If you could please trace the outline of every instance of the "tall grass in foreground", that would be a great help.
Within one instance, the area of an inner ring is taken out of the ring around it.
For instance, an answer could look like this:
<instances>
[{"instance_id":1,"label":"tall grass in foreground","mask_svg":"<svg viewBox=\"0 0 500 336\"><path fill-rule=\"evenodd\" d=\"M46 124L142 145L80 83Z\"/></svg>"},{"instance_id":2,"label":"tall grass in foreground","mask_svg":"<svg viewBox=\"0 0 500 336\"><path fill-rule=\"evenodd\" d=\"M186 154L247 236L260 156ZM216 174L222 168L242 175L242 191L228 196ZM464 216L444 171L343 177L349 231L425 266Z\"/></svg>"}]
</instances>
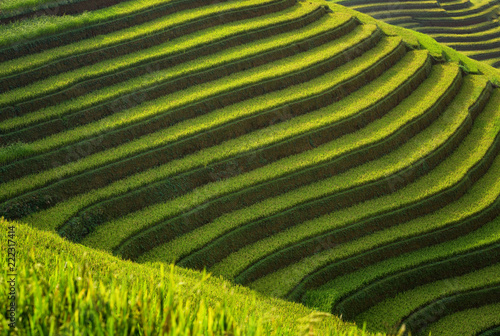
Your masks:
<instances>
[{"instance_id":1,"label":"tall grass in foreground","mask_svg":"<svg viewBox=\"0 0 500 336\"><path fill-rule=\"evenodd\" d=\"M65 241L53 233L33 229L24 224L9 222L0 217L1 246L8 246L8 228L14 226L16 247L16 319L16 328L11 330L7 316L7 308L10 302L7 286L0 286L1 313L0 318L0 335L257 335L342 335L349 336L374 335L358 329L355 325L343 322L329 314L315 312L301 305L261 296L244 287L236 286L207 274L158 263L141 265L120 260L107 254ZM8 280L6 248L2 248L2 268L0 280L3 284Z\"/></svg>"}]
</instances>

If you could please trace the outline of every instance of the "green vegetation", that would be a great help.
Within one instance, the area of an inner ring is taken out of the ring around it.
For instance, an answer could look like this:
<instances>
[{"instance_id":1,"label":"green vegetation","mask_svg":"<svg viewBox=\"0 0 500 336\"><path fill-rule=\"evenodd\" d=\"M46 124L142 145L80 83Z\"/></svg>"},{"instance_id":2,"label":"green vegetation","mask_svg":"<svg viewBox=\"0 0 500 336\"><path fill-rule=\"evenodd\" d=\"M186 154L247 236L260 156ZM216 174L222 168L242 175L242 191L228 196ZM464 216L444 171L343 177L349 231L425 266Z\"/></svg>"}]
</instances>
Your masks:
<instances>
[{"instance_id":1,"label":"green vegetation","mask_svg":"<svg viewBox=\"0 0 500 336\"><path fill-rule=\"evenodd\" d=\"M4 233L0 240L3 246L7 246L7 233L10 227L14 227L16 244L17 294L16 329L10 329L4 312L0 316L0 335L46 335L58 333L77 335L149 334L166 335L275 335L302 335L311 328L320 335L345 336L371 335L330 315L316 313L301 305L261 296L247 289L210 276L205 273L191 271L159 263L143 265L125 261L101 252L65 241L55 234L38 230L16 222L9 222L0 217L0 227ZM6 285L0 291L0 301L6 304L10 302ZM0 276L4 282L7 278L7 271L4 267Z\"/></svg>"},{"instance_id":2,"label":"green vegetation","mask_svg":"<svg viewBox=\"0 0 500 336\"><path fill-rule=\"evenodd\" d=\"M432 261L443 260L468 251L472 251L498 242L500 235L500 217L483 226L479 229L467 235L451 241L424 248L386 260L380 262L376 264L368 266L361 270L344 275L340 275L318 289L308 292L304 300L308 306L319 308L324 311L331 311L332 306L348 295L352 294L376 280L390 275L397 271L405 270L414 268L420 265L424 265Z\"/></svg>"},{"instance_id":3,"label":"green vegetation","mask_svg":"<svg viewBox=\"0 0 500 336\"><path fill-rule=\"evenodd\" d=\"M460 334L460 335L469 336L476 335L478 330L484 330L494 326L498 326L500 323L500 304L493 304L477 308L465 310L449 316L447 316L432 325L428 330L433 335L437 335L450 336ZM474 321L474 326L469 325L466 321Z\"/></svg>"},{"instance_id":4,"label":"green vegetation","mask_svg":"<svg viewBox=\"0 0 500 336\"><path fill-rule=\"evenodd\" d=\"M35 18L0 26L0 219L2 229L15 226L20 273L17 330L9 329L5 308L0 318L0 334L27 335L90 334L247 335L364 335L370 334L329 314L336 314L376 332L403 335L402 322L412 334L457 332L451 321L470 313L469 320L455 323L471 333L494 332L499 324L492 316L499 293L500 113L500 72L449 47L457 47L494 64L498 30L486 18L496 5L488 2L471 6L467 0L438 5L435 0L379 3L352 0L352 9L321 0L153 1L132 0L75 16ZM1 18L38 13L43 0L11 0ZM328 312L324 314L277 298L286 298ZM384 23L376 18L423 30L416 32ZM450 44L444 47L424 31ZM177 266L210 271L214 276ZM353 8L371 12L375 17L356 12ZM0 295L6 301L7 291L2 289ZM436 321L425 320L432 313Z\"/></svg>"},{"instance_id":5,"label":"green vegetation","mask_svg":"<svg viewBox=\"0 0 500 336\"><path fill-rule=\"evenodd\" d=\"M384 325L395 325L403 318L412 312L418 307L428 304L439 298L453 293L500 283L500 265L498 264L459 277L442 280L413 289L413 290L398 294L396 297L389 299L371 308L356 318L360 321L366 321L369 328L373 330L384 330ZM381 323L383 318L384 324Z\"/></svg>"},{"instance_id":6,"label":"green vegetation","mask_svg":"<svg viewBox=\"0 0 500 336\"><path fill-rule=\"evenodd\" d=\"M420 45L430 51L433 56L461 63L470 72L481 72L497 83L500 83L500 70L489 67L483 63L471 59L453 49L461 50L459 45L453 43L454 38L466 38L464 46L470 49L470 42L479 40L484 43L492 41L499 37L498 32L498 23L492 22L491 16L498 8L494 1L486 0L472 6L456 10L446 9L446 2L431 1L426 9L422 9L419 16L418 11L413 15L401 7L401 3L396 3L392 6L385 2L372 2L372 4L383 5L385 10L378 13L365 6L361 7L357 1L349 0L342 1L324 1L333 9L339 7L336 3L359 10L365 14L361 14L354 11L350 12L364 22L373 22L374 18L367 15L373 15L383 21L392 22L396 18L404 15L404 19L397 23L400 27L382 23L378 25L389 35L396 34L402 36L406 42L415 45ZM475 55L481 52L480 47L477 51L466 54L475 59ZM410 24L415 31L402 28L405 24ZM433 14L434 8L442 8ZM438 44L435 38L446 45ZM483 60L491 57L477 58ZM446 16L441 15L446 12ZM498 48L494 49L498 52Z\"/></svg>"},{"instance_id":7,"label":"green vegetation","mask_svg":"<svg viewBox=\"0 0 500 336\"><path fill-rule=\"evenodd\" d=\"M234 48L209 56L199 58L196 64L188 63L183 63L175 67L141 76L91 93L70 101L65 101L60 104L43 109L31 114L16 118L12 118L0 123L0 130L6 131L49 119L85 109L132 92L175 79L183 76L212 68L272 50L279 46L284 46L301 41L343 25L351 17L344 15L337 15L336 20L326 17L300 30L286 33L245 45L244 48ZM7 91L0 98L6 97L6 102L12 97L8 103L13 103L27 98L22 95L34 95L34 91L27 91L24 87L23 89ZM46 85L50 87L50 83L44 80L43 90L47 90ZM51 77L50 82L59 84L57 80Z\"/></svg>"},{"instance_id":8,"label":"green vegetation","mask_svg":"<svg viewBox=\"0 0 500 336\"><path fill-rule=\"evenodd\" d=\"M47 223L54 229L60 226L79 210L83 207L112 196L116 196L139 187L168 177L177 174L222 160L281 141L289 139L315 129L319 129L339 121L362 110L363 106L368 106L373 102L367 99L361 107L353 107L340 114L327 113L327 109L317 111L312 119L306 122L309 117L299 117L283 124L277 124L210 148L162 166L117 182L106 187L71 199L46 211L35 214L27 221L37 223ZM388 39L387 43L382 43L365 57L357 59L347 65L340 67L330 75L323 79L328 88L342 82L354 74L376 62L398 45L399 39ZM233 113L255 113L266 109L268 105L279 106L283 99L293 99L293 95L284 95L282 91L263 96L244 104L252 109L243 109L240 104L236 104L227 109L222 109L218 115L222 118L228 118ZM323 162L329 158L334 157L335 153L324 150L321 156L310 154L305 161L295 161L294 165L287 168L285 172L269 170L269 176L254 172L255 180L244 182L253 184L259 181L265 181L278 174L285 174L291 171ZM203 120L195 120L199 127L207 128L211 125L206 123L216 118L212 115L207 115L207 118L197 118ZM301 84L293 89L298 94L302 96L307 92ZM150 146L158 143L149 137L145 137L143 143ZM107 160L114 159L110 152L104 152L101 156ZM185 124L180 124L178 129L185 132L187 128ZM321 88L317 82L306 88ZM351 101L357 101L364 93L354 96ZM370 88L375 88L378 84L372 84ZM377 97L375 92L372 97ZM175 126L170 130L176 130ZM369 92L369 89L362 92Z\"/></svg>"},{"instance_id":9,"label":"green vegetation","mask_svg":"<svg viewBox=\"0 0 500 336\"><path fill-rule=\"evenodd\" d=\"M5 199L44 185L50 181L90 169L142 151L165 145L218 126L251 115L261 113L297 100L332 89L353 77L374 64L397 46L398 40L393 40L381 45L363 58L358 58L353 62L305 83L293 86L287 89L263 95L253 99L232 105L203 116L185 121L159 132L153 133L122 146L116 147L111 150L93 155L76 162L37 174L33 176L29 176L4 184L4 188L0 192L0 199ZM238 153L254 148L259 145L268 143L275 137L274 133L264 129L263 133L272 133L262 139L255 137L256 144L249 143L242 148L225 145L231 148L231 151ZM215 147L211 153L201 152L194 155L204 156L206 161L200 164L208 164L220 156L213 156L220 147ZM342 119L335 115L325 115L323 119L322 125ZM50 146L54 146L64 138L59 133L48 138L48 142L52 139ZM301 129L295 130L296 134L308 130L313 126L318 127L322 124L315 123L302 125ZM394 89L405 79L398 78L392 74L395 82ZM136 109L127 110L129 116L137 118ZM82 135L79 128L69 132L78 137ZM153 113L149 108L141 106L143 113ZM425 52L415 53L424 60L427 55ZM191 158L182 160L190 165L195 161ZM179 102L162 99L164 103L176 104ZM364 106L372 105L370 100L363 100ZM413 65L417 69L422 65L416 61ZM225 158L229 156L226 147L223 152ZM102 127L109 127L106 123L102 121ZM114 115L117 122L124 122ZM373 33L373 27L369 27L368 31ZM158 107L165 108L165 106L158 103ZM351 115L358 110L351 109ZM284 137L290 137L289 133L285 133ZM385 96L372 96L380 99ZM412 58L408 57L406 62L410 62ZM385 87L385 94L390 91ZM126 119L129 124L133 121ZM240 143L245 141L239 138Z\"/></svg>"},{"instance_id":10,"label":"green vegetation","mask_svg":"<svg viewBox=\"0 0 500 336\"><path fill-rule=\"evenodd\" d=\"M154 223L168 218L208 201L218 195L223 195L252 186L256 183L278 178L294 170L296 166L312 166L311 162L306 161L299 157L287 157L285 162L278 162L270 164L264 167L242 175L216 183L209 184L201 188L196 189L193 193L178 198L171 202L155 205L118 220L109 222L99 227L96 232L83 241L93 247L102 247L104 243L107 249L115 248L126 238ZM377 83L372 83L370 96L364 96L365 100L352 99L357 97L351 97L351 102L355 101L366 106L374 103L371 98L383 99L389 92L400 86L406 77L401 76L401 72L405 71L405 75L409 77L422 66L427 58L427 52L421 52L408 55L390 71L386 72L386 77L378 80L388 84L377 91L373 90ZM349 110L344 109L350 116L363 108L348 104ZM313 157L310 152L305 152L315 164L324 157L319 155ZM291 128L294 124L287 123L278 125L282 128ZM324 116L332 116L319 109L317 115ZM317 121L312 119L308 118L316 127L322 125ZM306 127L307 123L301 122L300 117L294 121ZM121 233L117 235L113 228L120 227ZM300 193L305 197L309 193ZM143 215L147 213L147 218Z\"/></svg>"},{"instance_id":11,"label":"green vegetation","mask_svg":"<svg viewBox=\"0 0 500 336\"><path fill-rule=\"evenodd\" d=\"M326 162L335 160L336 157L340 157L374 144L393 135L402 132L402 128L411 121L416 120L427 111L452 84L453 75L458 69L454 66L435 67L427 80L413 94L385 116L357 132L346 136L321 147L322 154L316 153L319 151L312 150L310 154L314 157L323 157ZM280 203L275 199L271 199L220 217L215 221L159 247L143 255L140 260L153 260L174 261L203 246L226 232L239 226L249 221L267 217L279 210L275 205ZM299 199L295 199L295 194L289 198L296 203L300 203ZM250 215L243 216L246 211ZM432 98L428 95L432 91ZM288 207L288 203L283 203ZM240 221L245 218L245 222ZM423 99L424 95L427 99Z\"/></svg>"},{"instance_id":12,"label":"green vegetation","mask_svg":"<svg viewBox=\"0 0 500 336\"><path fill-rule=\"evenodd\" d=\"M31 19L24 20L7 25L0 25L0 46L7 46L11 44L39 37L44 35L53 34L66 30L78 28L87 25L93 25L120 17L124 17L131 16L138 12L166 4L174 3L174 0L135 0L133 1L124 1L117 5L94 11L88 12L73 16L43 16ZM7 10L7 8L2 9Z\"/></svg>"},{"instance_id":13,"label":"green vegetation","mask_svg":"<svg viewBox=\"0 0 500 336\"><path fill-rule=\"evenodd\" d=\"M421 179L405 188L386 196L362 203L353 207L341 210L315 220L298 225L289 230L262 240L233 254L213 268L212 272L232 278L263 256L288 246L292 242L326 232L369 217L373 217L386 211L393 211L405 205L417 202L457 183L484 154L491 144L492 140L490 134L497 132L500 125L492 129L483 124L485 129L478 128L476 134L471 134L464 142L459 149L442 164ZM439 135L445 140L451 135L443 131L445 124L452 128L448 130L451 134L456 130L451 122L451 118L444 114L437 122L404 145L398 148L382 158L333 177L331 181L321 183L334 188L333 180L337 185L346 186L344 190L370 181L381 179L397 172L409 166L440 146ZM323 264L327 260L318 256L304 259L290 267L306 267L309 271L293 272L294 276L290 276L289 270L280 270L270 275L268 279L264 278L257 281L261 289L272 290L273 294L281 296L286 294L304 276L319 266L310 259L316 259ZM467 112L467 106L475 101L471 100L462 108L451 107L446 111L452 115L460 111ZM464 88L462 95L469 99L470 90ZM471 148L477 148L477 156L471 154ZM493 111L497 113L485 120L494 120L499 111ZM335 257L335 251L326 251ZM462 123L457 120L456 128ZM456 172L451 176L450 171ZM274 286L277 282L281 286Z\"/></svg>"}]
</instances>

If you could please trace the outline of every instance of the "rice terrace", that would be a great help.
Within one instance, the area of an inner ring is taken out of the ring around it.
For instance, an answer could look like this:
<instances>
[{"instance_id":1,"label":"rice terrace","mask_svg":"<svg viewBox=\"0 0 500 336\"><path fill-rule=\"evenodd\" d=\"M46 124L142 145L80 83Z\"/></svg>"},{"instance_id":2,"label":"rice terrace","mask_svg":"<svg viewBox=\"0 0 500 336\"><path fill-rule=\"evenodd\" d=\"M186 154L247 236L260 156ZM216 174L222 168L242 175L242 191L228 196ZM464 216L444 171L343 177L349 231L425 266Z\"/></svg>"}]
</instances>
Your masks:
<instances>
[{"instance_id":1,"label":"rice terrace","mask_svg":"<svg viewBox=\"0 0 500 336\"><path fill-rule=\"evenodd\" d=\"M428 336L500 336L500 0L0 0L0 213L2 253L0 335L239 335Z\"/></svg>"}]
</instances>

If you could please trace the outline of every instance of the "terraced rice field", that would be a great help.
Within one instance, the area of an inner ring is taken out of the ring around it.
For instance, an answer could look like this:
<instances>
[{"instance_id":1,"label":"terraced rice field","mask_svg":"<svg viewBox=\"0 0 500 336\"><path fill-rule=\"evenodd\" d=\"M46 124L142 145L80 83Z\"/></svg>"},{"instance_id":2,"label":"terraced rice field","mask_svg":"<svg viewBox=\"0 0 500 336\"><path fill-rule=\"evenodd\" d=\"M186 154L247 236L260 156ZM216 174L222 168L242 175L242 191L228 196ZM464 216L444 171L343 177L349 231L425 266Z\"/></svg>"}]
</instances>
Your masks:
<instances>
[{"instance_id":1,"label":"terraced rice field","mask_svg":"<svg viewBox=\"0 0 500 336\"><path fill-rule=\"evenodd\" d=\"M494 67L500 68L500 26L498 18L500 14L500 1L494 0L475 2L460 0L401 1L381 0L341 0L336 2L391 24L415 30L430 35L438 41L454 49L459 51L473 59L483 61Z\"/></svg>"},{"instance_id":2,"label":"terraced rice field","mask_svg":"<svg viewBox=\"0 0 500 336\"><path fill-rule=\"evenodd\" d=\"M485 75L465 73L457 63L437 61L426 49L410 49L399 36L386 36L377 25L365 24L343 11L334 11L318 3L289 0L206 1L166 0L153 5L137 1L121 16L106 14L108 9L95 10L83 27L63 28L54 35L43 35L0 48L0 215L58 233L71 240L139 262L161 261L210 271L269 295L300 301L362 324L367 320L370 330L397 331L403 322L414 334L455 334L458 327L473 333L493 333L500 328L497 311L500 300L500 156L500 90ZM434 2L409 2L407 11L418 11ZM93 14L107 19L92 22ZM483 13L470 7L470 15ZM449 14L438 6L434 12ZM467 6L452 9L466 11Z\"/></svg>"}]
</instances>

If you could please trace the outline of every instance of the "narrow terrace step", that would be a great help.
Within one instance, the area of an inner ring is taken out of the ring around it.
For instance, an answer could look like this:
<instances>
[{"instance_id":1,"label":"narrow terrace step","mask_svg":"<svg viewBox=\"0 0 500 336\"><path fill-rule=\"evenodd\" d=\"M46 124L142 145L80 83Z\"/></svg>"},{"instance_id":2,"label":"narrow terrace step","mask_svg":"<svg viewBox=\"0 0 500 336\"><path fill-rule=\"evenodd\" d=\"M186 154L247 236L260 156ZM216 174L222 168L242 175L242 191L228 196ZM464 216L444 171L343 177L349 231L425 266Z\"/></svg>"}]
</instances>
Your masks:
<instances>
[{"instance_id":1,"label":"narrow terrace step","mask_svg":"<svg viewBox=\"0 0 500 336\"><path fill-rule=\"evenodd\" d=\"M434 312L434 318L439 319L451 315L458 312L500 302L500 286L474 290L464 293L457 294L437 301L413 315L404 321L408 328L408 330L422 331L423 328L420 325L422 316L427 316L431 311ZM435 313L437 307L442 307L438 314Z\"/></svg>"},{"instance_id":2,"label":"narrow terrace step","mask_svg":"<svg viewBox=\"0 0 500 336\"><path fill-rule=\"evenodd\" d=\"M382 260L374 264L369 264L354 272L349 272L348 268L346 274L340 273L328 279L324 279L325 283L322 287L308 292L304 298L307 305L319 307L323 310L332 311L333 306L339 302L344 298L357 293L359 289L372 283L380 279L386 278L405 270L412 270L429 264L452 258L458 255L463 255L475 251L479 251L498 245L498 240L500 217L496 218L472 232L449 241L443 243L439 243L428 247L418 248L411 252L407 253L402 253L394 252L391 257ZM337 250L339 262L349 256L349 251ZM354 246L358 245L362 249L367 240L356 242L352 242Z\"/></svg>"},{"instance_id":3,"label":"narrow terrace step","mask_svg":"<svg viewBox=\"0 0 500 336\"><path fill-rule=\"evenodd\" d=\"M424 331L428 333L430 332L434 335L453 336L459 334L466 336L475 336L482 332L482 330L492 328L492 326L499 326L500 324L500 303L490 305L486 305L479 308L470 309L459 312L452 315L446 316L434 323ZM498 334L499 327L493 329L491 333L479 334L482 336L497 336ZM474 321L474 323L470 323L470 321ZM416 335L420 336L424 335Z\"/></svg>"}]
</instances>

